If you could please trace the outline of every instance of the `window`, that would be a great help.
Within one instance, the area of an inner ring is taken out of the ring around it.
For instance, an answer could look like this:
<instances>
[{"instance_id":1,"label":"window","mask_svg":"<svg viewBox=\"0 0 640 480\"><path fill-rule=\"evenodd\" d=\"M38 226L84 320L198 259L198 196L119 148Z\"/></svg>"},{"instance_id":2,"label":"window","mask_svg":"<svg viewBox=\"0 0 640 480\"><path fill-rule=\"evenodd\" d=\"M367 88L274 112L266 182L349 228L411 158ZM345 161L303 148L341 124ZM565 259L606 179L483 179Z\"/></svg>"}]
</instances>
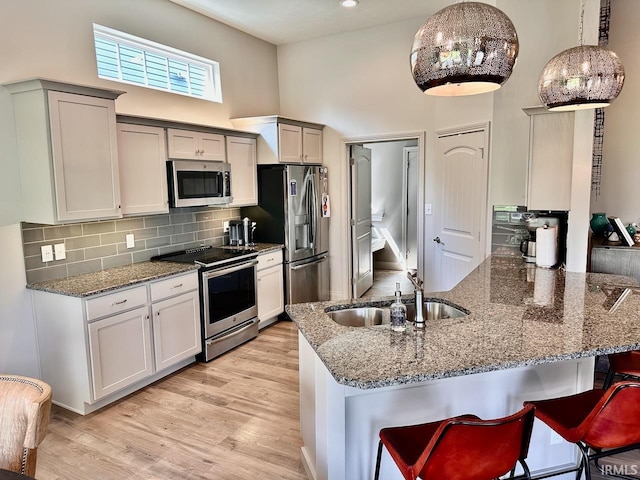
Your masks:
<instances>
[{"instance_id":1,"label":"window","mask_svg":"<svg viewBox=\"0 0 640 480\"><path fill-rule=\"evenodd\" d=\"M218 102L222 103L219 63L214 61L105 27L93 23L97 66L99 78L112 80Z\"/></svg>"}]
</instances>

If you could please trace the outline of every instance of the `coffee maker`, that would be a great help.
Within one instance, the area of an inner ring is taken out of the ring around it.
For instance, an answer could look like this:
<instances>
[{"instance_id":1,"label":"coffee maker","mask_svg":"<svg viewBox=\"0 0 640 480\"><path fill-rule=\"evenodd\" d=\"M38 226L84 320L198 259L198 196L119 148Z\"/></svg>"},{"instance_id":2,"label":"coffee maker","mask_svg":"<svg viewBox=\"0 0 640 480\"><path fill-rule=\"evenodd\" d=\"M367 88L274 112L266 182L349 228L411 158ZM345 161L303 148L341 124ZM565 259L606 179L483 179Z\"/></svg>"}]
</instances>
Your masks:
<instances>
[{"instance_id":1,"label":"coffee maker","mask_svg":"<svg viewBox=\"0 0 640 480\"><path fill-rule=\"evenodd\" d=\"M229 243L233 246L254 246L254 233L256 226L256 222L251 221L251 218L246 217L241 220L231 220L229 223Z\"/></svg>"},{"instance_id":2,"label":"coffee maker","mask_svg":"<svg viewBox=\"0 0 640 480\"><path fill-rule=\"evenodd\" d=\"M546 245L549 241L546 231L544 241L546 242L544 246L545 256L550 249L555 249L555 253L550 255L556 258L554 265L558 260L557 252L558 248L557 241L560 224L560 219L556 217L545 216L536 214L536 216L527 219L526 224L529 234L529 238L521 241L520 245L520 249L523 259L526 263L537 263L538 251L540 247L537 235L540 229L556 229L555 243L552 240L553 245ZM548 263L548 258L544 261Z\"/></svg>"}]
</instances>

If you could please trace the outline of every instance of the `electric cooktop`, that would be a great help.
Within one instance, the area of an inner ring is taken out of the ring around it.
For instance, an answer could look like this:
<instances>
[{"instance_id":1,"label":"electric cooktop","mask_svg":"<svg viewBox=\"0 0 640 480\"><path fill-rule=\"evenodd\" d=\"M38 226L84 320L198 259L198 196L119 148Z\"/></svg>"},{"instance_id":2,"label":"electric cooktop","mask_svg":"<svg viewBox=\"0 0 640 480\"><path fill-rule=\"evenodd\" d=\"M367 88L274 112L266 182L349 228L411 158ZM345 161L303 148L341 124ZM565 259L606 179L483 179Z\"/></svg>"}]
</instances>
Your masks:
<instances>
[{"instance_id":1,"label":"electric cooktop","mask_svg":"<svg viewBox=\"0 0 640 480\"><path fill-rule=\"evenodd\" d=\"M233 262L254 258L257 256L257 250L246 248L226 248L207 246L177 251L152 257L150 261L168 261L180 263L194 263L206 267L217 266Z\"/></svg>"}]
</instances>

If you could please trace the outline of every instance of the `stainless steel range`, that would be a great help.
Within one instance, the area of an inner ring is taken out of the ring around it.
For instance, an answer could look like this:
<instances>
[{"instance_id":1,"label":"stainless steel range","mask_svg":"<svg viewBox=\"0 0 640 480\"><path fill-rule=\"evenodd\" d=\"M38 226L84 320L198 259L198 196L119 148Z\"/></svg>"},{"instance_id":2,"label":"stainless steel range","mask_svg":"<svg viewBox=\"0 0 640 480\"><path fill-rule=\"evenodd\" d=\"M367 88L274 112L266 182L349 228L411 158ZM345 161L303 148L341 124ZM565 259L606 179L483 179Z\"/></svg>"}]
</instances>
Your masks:
<instances>
[{"instance_id":1,"label":"stainless steel range","mask_svg":"<svg viewBox=\"0 0 640 480\"><path fill-rule=\"evenodd\" d=\"M257 251L248 249L234 249L214 247L209 246L175 252L155 257L151 261L169 261L181 263L194 263L201 266L199 273L201 317L203 324L203 351L198 360L208 361L237 346L256 337L258 332L256 280Z\"/></svg>"}]
</instances>

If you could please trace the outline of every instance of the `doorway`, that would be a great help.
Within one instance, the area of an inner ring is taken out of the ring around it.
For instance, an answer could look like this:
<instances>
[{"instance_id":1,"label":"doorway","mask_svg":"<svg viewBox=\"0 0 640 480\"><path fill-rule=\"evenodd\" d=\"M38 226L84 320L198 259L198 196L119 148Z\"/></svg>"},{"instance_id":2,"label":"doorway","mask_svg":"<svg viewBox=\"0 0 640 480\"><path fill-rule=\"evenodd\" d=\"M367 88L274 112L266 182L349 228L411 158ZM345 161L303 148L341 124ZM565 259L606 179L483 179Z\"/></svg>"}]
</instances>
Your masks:
<instances>
[{"instance_id":1,"label":"doorway","mask_svg":"<svg viewBox=\"0 0 640 480\"><path fill-rule=\"evenodd\" d=\"M419 198L421 173L423 169L420 152L420 137L392 139L377 139L348 144L350 165L351 259L351 294L353 298L393 295L396 282L400 282L403 293L407 293L413 289L406 275L408 270L420 270L422 233L420 206L422 202Z\"/></svg>"}]
</instances>

